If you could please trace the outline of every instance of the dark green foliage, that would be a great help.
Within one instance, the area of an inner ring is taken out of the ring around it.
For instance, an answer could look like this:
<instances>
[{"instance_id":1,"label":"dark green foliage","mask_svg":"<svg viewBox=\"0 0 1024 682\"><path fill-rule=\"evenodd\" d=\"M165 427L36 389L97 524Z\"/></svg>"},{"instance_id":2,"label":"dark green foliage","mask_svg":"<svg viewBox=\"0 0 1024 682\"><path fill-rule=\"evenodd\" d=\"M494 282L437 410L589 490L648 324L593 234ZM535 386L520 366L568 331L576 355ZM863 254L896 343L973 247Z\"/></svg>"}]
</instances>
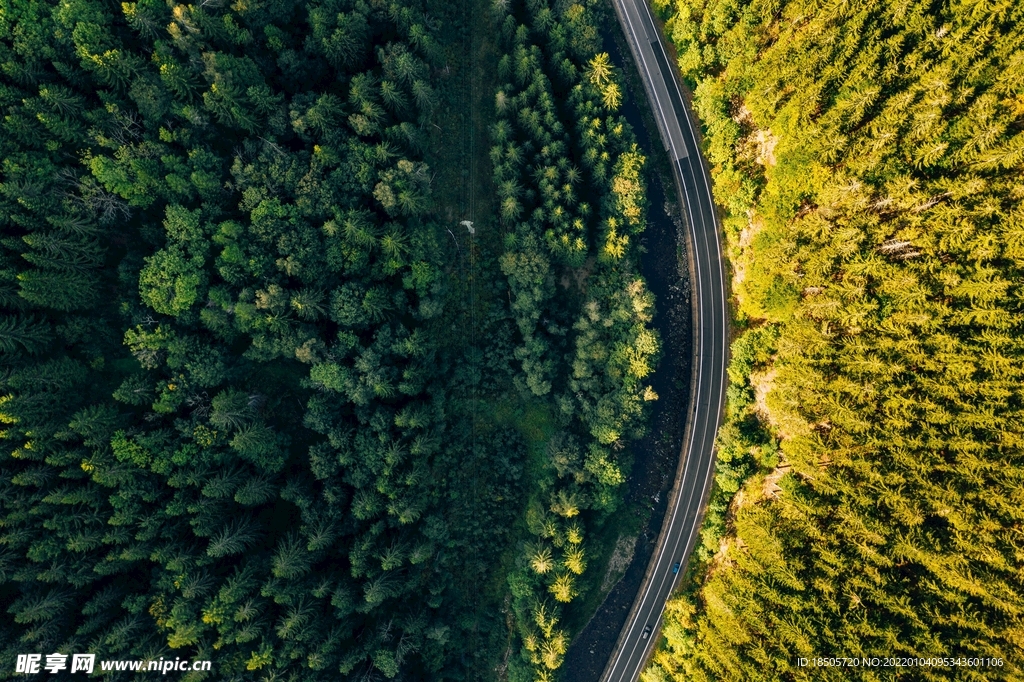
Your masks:
<instances>
[{"instance_id":1,"label":"dark green foliage","mask_svg":"<svg viewBox=\"0 0 1024 682\"><path fill-rule=\"evenodd\" d=\"M512 41L524 76L506 89L521 112L497 116L496 139L506 130L505 163L495 174L505 198L523 198L505 217L508 239L469 244L474 263L452 260L450 236L432 196L433 117L452 91L443 78L464 26L451 3L334 0L176 3L30 0L0 5L0 173L0 418L5 428L0 480L0 596L0 659L31 651L97 654L100 659L211 658L215 670L185 679L480 679L493 671L508 637L506 616L537 608L536 592L568 603L586 566L583 514L613 511L624 468L618 451L643 428L641 408L658 341L649 328L651 300L637 274L631 237L643 228L643 159L618 113L617 85L599 57L593 8L515 8L537 18ZM525 536L557 548L558 567L541 581L518 558ZM553 608L538 626L550 645L539 671L556 668L566 643ZM458 336L470 280L473 284L474 341ZM502 613L510 570L515 602Z\"/></svg>"},{"instance_id":2,"label":"dark green foliage","mask_svg":"<svg viewBox=\"0 0 1024 682\"><path fill-rule=\"evenodd\" d=\"M2 373L4 558L0 578L8 611L0 632L4 660L23 651L92 651L102 658L151 658L170 654L215 659L217 679L247 679L270 672L294 679L338 679L338 675L457 679L475 676L461 660L466 631L489 604L465 593L466 582L486 583L511 535L521 496L522 443L510 431L483 442L443 408L460 385L444 381L463 350L437 343L447 325L444 259L432 214L423 129L437 103L430 68L443 58L442 38L420 5L335 2L174 5L150 0L116 5L75 0L67 3L26 2L0 9L4 123L0 280ZM461 470L489 472L471 477L446 475ZM469 482L480 496L459 496Z\"/></svg>"}]
</instances>

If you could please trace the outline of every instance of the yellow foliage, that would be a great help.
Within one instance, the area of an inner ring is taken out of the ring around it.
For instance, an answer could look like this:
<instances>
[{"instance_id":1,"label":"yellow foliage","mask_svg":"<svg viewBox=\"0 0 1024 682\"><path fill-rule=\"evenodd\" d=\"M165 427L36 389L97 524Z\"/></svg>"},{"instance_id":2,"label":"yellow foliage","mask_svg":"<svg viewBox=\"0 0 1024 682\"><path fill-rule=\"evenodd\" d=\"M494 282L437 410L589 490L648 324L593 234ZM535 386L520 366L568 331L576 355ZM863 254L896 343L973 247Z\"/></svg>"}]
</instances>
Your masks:
<instances>
[{"instance_id":1,"label":"yellow foliage","mask_svg":"<svg viewBox=\"0 0 1024 682\"><path fill-rule=\"evenodd\" d=\"M560 631L546 641L541 647L541 657L544 665L551 670L557 669L561 665L563 656L567 648L567 642L564 632Z\"/></svg>"},{"instance_id":2,"label":"yellow foliage","mask_svg":"<svg viewBox=\"0 0 1024 682\"><path fill-rule=\"evenodd\" d=\"M610 110L617 110L621 102L621 91L618 85L614 83L608 83L602 90L602 99L606 108Z\"/></svg>"},{"instance_id":3,"label":"yellow foliage","mask_svg":"<svg viewBox=\"0 0 1024 682\"><path fill-rule=\"evenodd\" d=\"M251 652L251 655L249 659L246 663L247 670L258 670L272 663L273 659L271 650L267 647L258 652L256 651Z\"/></svg>"},{"instance_id":4,"label":"yellow foliage","mask_svg":"<svg viewBox=\"0 0 1024 682\"><path fill-rule=\"evenodd\" d=\"M610 217L605 223L605 227L604 244L601 252L604 258L614 260L620 259L625 255L629 240L628 236L619 234L617 228L617 222L614 217Z\"/></svg>"},{"instance_id":5,"label":"yellow foliage","mask_svg":"<svg viewBox=\"0 0 1024 682\"><path fill-rule=\"evenodd\" d=\"M576 495L563 489L558 491L550 507L551 511L565 518L572 518L576 516L580 513L579 502Z\"/></svg>"},{"instance_id":6,"label":"yellow foliage","mask_svg":"<svg viewBox=\"0 0 1024 682\"><path fill-rule=\"evenodd\" d=\"M586 567L585 554L584 550L580 545L566 550L563 559L563 566L572 573L579 575L583 573Z\"/></svg>"},{"instance_id":7,"label":"yellow foliage","mask_svg":"<svg viewBox=\"0 0 1024 682\"><path fill-rule=\"evenodd\" d=\"M569 573L564 573L559 575L553 583L549 587L549 591L557 601L564 603L570 602L578 593L575 588L574 579Z\"/></svg>"},{"instance_id":8,"label":"yellow foliage","mask_svg":"<svg viewBox=\"0 0 1024 682\"><path fill-rule=\"evenodd\" d=\"M593 85L600 87L610 79L613 71L608 53L599 53L592 58L589 63L588 78Z\"/></svg>"},{"instance_id":9,"label":"yellow foliage","mask_svg":"<svg viewBox=\"0 0 1024 682\"><path fill-rule=\"evenodd\" d=\"M152 616L158 626L163 627L166 625L168 614L168 610L162 596L158 596L153 602L147 612Z\"/></svg>"},{"instance_id":10,"label":"yellow foliage","mask_svg":"<svg viewBox=\"0 0 1024 682\"><path fill-rule=\"evenodd\" d=\"M542 575L553 569L553 562L550 548L545 547L535 551L530 557L530 566L535 572Z\"/></svg>"},{"instance_id":11,"label":"yellow foliage","mask_svg":"<svg viewBox=\"0 0 1024 682\"><path fill-rule=\"evenodd\" d=\"M546 603L540 602L535 606L533 614L536 625L540 628L543 635L546 639L550 638L554 629L557 624L557 619L555 614L549 614Z\"/></svg>"},{"instance_id":12,"label":"yellow foliage","mask_svg":"<svg viewBox=\"0 0 1024 682\"><path fill-rule=\"evenodd\" d=\"M643 219L643 202L645 195L641 172L646 160L644 156L640 153L637 145L633 144L630 152L623 153L616 164L616 169L611 188L615 201L616 212L623 217L627 225L634 230L642 225Z\"/></svg>"}]
</instances>

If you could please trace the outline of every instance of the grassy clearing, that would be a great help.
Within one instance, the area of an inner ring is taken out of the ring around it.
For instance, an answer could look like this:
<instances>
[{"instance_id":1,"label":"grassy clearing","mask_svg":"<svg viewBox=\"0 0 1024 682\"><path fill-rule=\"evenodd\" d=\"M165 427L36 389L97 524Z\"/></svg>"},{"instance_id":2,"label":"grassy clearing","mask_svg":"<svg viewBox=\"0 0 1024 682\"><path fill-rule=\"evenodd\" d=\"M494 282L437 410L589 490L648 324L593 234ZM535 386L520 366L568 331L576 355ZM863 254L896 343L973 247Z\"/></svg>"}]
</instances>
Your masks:
<instances>
[{"instance_id":1,"label":"grassy clearing","mask_svg":"<svg viewBox=\"0 0 1024 682\"><path fill-rule=\"evenodd\" d=\"M528 479L535 484L540 484L547 478L553 477L553 473L548 464L547 446L556 429L555 417L549 404L536 400L524 400L519 396L509 396L507 400L494 406L494 411L491 417L498 426L516 428L527 442L529 457L526 474Z\"/></svg>"}]
</instances>

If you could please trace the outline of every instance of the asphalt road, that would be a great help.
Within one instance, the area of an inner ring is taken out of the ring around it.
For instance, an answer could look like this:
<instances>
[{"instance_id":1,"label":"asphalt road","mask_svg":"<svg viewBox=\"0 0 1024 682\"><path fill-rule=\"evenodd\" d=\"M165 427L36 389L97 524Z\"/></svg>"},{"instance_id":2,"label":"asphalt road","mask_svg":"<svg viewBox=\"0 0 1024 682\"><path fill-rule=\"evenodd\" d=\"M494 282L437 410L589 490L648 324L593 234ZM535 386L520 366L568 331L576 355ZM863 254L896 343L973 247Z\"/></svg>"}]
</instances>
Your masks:
<instances>
[{"instance_id":1,"label":"asphalt road","mask_svg":"<svg viewBox=\"0 0 1024 682\"><path fill-rule=\"evenodd\" d=\"M693 377L683 445L673 493L659 537L658 544L627 621L602 675L601 682L631 682L637 680L648 656L657 641L663 609L685 567L696 542L712 482L715 462L714 441L723 411L728 343L725 278L717 219L713 203L710 180L684 100L660 34L645 0L612 0L630 46L663 141L672 162L687 224L694 309ZM679 563L678 574L672 569Z\"/></svg>"}]
</instances>

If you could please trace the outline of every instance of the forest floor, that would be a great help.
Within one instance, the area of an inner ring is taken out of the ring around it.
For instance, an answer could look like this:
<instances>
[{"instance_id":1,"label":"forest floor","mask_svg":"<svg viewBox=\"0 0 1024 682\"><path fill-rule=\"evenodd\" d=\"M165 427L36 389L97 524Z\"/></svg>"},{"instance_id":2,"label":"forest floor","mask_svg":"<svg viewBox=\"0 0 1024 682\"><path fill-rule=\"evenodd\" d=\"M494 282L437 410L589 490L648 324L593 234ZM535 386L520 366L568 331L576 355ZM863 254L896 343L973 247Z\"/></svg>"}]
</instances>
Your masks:
<instances>
[{"instance_id":1,"label":"forest floor","mask_svg":"<svg viewBox=\"0 0 1024 682\"><path fill-rule=\"evenodd\" d=\"M454 0L460 7L459 16L466 20L446 26L450 34L446 63L434 72L440 100L430 128L430 150L426 158L432 173L431 185L435 219L441 224L440 246L446 250L450 313L445 319L452 329L445 330L447 342L470 358L483 352L488 342L482 335L488 312L493 306L491 279L504 277L496 261L502 249L503 232L497 217L489 155L491 126L494 120L493 93L497 90L498 35L488 0ZM462 658L468 677L489 677L496 663L509 654L511 640L502 610L508 588L505 577L515 556L507 550L499 566L493 566L487 571L494 579L466 590L466 600L474 602L477 641L467 644L472 651ZM474 392L448 407L472 424L473 438L486 438L495 427L505 427L524 411L513 396L508 401ZM475 487L476 473L467 469L459 473L470 491ZM494 403L510 403L508 419L502 419ZM534 425L539 419L524 419Z\"/></svg>"},{"instance_id":2,"label":"forest floor","mask_svg":"<svg viewBox=\"0 0 1024 682\"><path fill-rule=\"evenodd\" d=\"M446 65L437 72L441 100L434 118L435 122L428 159L433 173L432 189L437 215L445 221L460 249L455 255L469 256L469 245L473 243L496 248L501 247L493 201L493 191L488 154L490 146L490 128L494 118L494 105L490 95L497 89L497 46L494 39L497 31L485 0L461 0L470 22L455 30L461 33L460 49L451 51ZM473 221L474 233L460 223L465 220Z\"/></svg>"},{"instance_id":3,"label":"forest floor","mask_svg":"<svg viewBox=\"0 0 1024 682\"><path fill-rule=\"evenodd\" d=\"M662 354L651 385L659 396L652 412L648 435L630 447L634 459L622 514L632 515L631 524L639 529L633 555L621 579L574 610L579 616L591 616L587 622L569 623L578 634L567 652L560 676L561 682L594 682L599 679L641 585L661 527L681 447L690 387L692 351L692 311L684 228L668 161L640 81L616 25L604 37L605 47L628 83L622 111L634 130L647 159L648 197L648 225L642 240L641 271L656 298L653 325L661 336ZM602 540L615 544L623 535Z\"/></svg>"}]
</instances>

